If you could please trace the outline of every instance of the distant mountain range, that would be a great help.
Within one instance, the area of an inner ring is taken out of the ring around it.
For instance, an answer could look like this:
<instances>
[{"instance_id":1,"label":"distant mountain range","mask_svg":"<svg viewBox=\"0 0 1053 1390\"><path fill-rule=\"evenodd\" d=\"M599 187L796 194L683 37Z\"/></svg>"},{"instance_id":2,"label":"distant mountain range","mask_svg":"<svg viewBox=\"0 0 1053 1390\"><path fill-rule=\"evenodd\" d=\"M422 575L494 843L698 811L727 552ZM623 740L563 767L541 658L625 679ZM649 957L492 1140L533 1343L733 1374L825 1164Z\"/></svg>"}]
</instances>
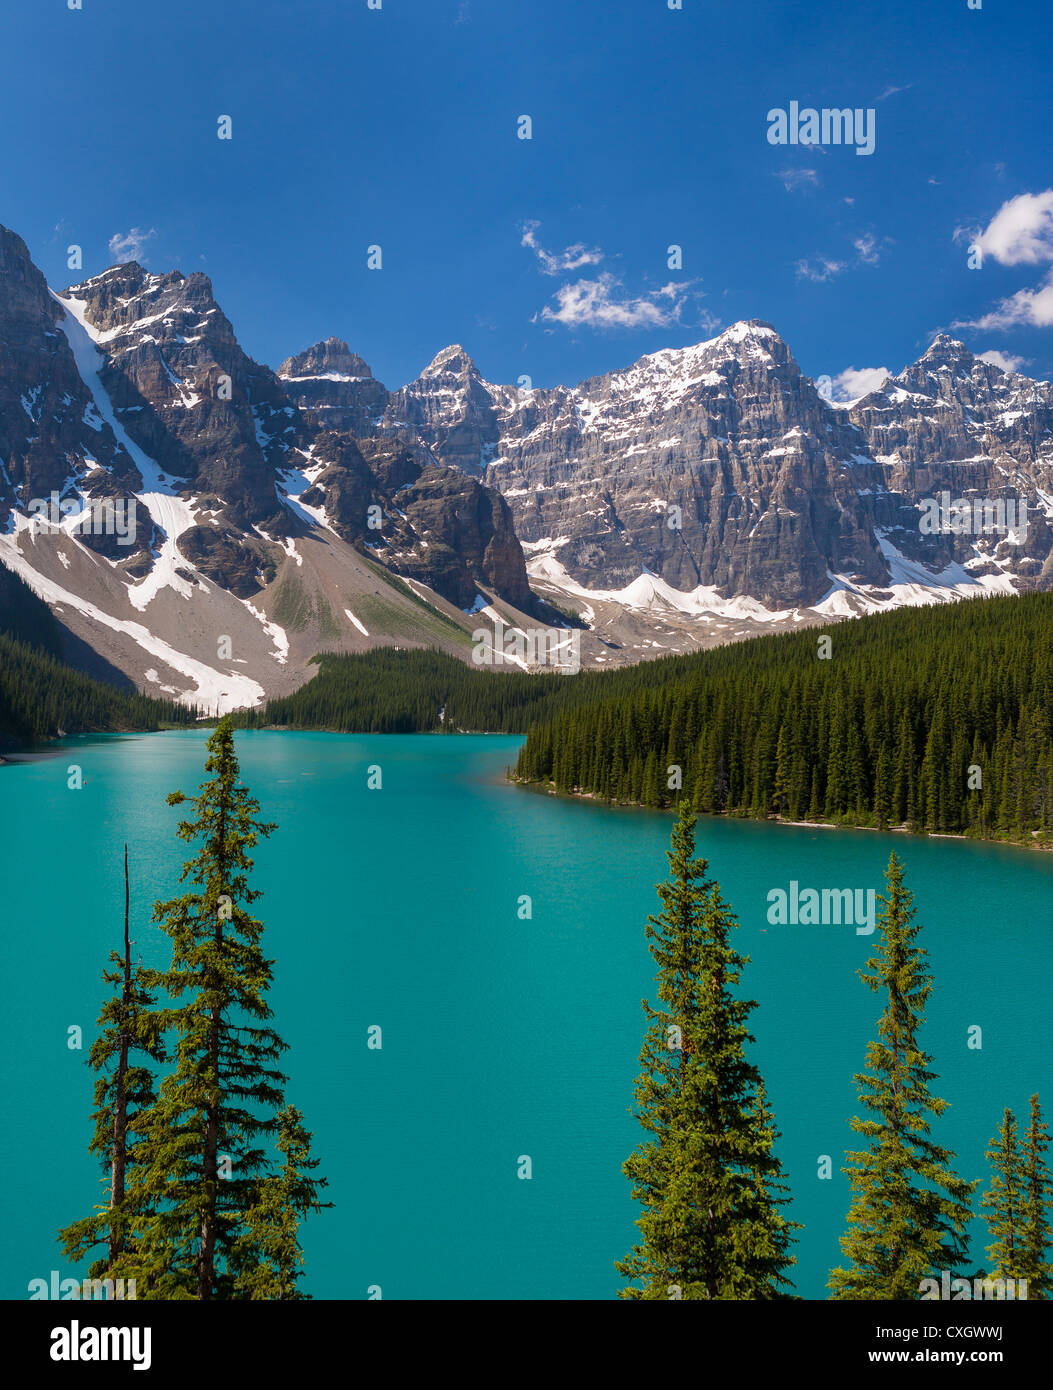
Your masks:
<instances>
[{"instance_id":1,"label":"distant mountain range","mask_svg":"<svg viewBox=\"0 0 1053 1390\"><path fill-rule=\"evenodd\" d=\"M442 350L412 384L390 392L345 342L332 337L270 369L245 355L204 274L152 274L133 262L53 293L17 235L0 227L0 560L30 584L73 638L149 693L226 709L296 688L318 650L362 651L376 645L435 646L469 660L473 630L500 622L518 629L580 621L583 664L611 664L905 603L1053 587L1053 385L1002 371L942 335L918 362L847 408L826 400L770 325L752 319L694 347L660 352L574 387L533 389L488 383L460 345ZM977 532L981 511L960 501L986 505L996 530ZM925 527L937 498L950 525Z\"/></svg>"}]
</instances>

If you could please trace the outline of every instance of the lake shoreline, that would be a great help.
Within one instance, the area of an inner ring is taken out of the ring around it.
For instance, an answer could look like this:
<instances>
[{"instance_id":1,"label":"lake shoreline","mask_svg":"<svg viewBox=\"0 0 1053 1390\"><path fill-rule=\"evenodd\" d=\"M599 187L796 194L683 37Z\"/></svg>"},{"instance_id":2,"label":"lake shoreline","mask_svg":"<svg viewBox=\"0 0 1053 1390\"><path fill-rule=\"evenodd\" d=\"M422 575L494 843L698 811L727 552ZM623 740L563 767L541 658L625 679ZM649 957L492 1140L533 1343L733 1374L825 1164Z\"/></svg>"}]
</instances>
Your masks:
<instances>
[{"instance_id":1,"label":"lake shoreline","mask_svg":"<svg viewBox=\"0 0 1053 1390\"><path fill-rule=\"evenodd\" d=\"M697 812L698 819L725 822L739 821L756 824L771 824L799 828L903 834L919 840L946 839L989 845L999 845L1048 853L1053 852L1053 838L1040 840L1033 837L1015 839L1004 837L969 835L958 832L933 832L911 829L905 824L884 826L791 820L776 815L754 816L713 812ZM614 809L645 811L665 815L676 815L676 807L648 807L639 803L610 801L593 792L561 792L550 783L533 782L511 776L507 780L517 786L553 797L577 801L587 801Z\"/></svg>"}]
</instances>

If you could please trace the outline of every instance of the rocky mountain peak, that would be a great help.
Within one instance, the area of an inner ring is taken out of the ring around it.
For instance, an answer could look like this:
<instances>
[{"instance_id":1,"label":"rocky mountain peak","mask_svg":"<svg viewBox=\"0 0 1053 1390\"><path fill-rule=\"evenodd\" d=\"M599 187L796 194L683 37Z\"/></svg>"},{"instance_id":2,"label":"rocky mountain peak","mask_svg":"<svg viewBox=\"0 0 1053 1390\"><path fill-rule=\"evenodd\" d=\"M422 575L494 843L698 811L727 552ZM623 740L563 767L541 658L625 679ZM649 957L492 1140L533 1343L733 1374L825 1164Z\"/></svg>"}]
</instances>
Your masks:
<instances>
[{"instance_id":1,"label":"rocky mountain peak","mask_svg":"<svg viewBox=\"0 0 1053 1390\"><path fill-rule=\"evenodd\" d=\"M969 372L975 359L964 343L941 332L934 340L917 365L925 364L937 368L945 366L952 368L960 367Z\"/></svg>"},{"instance_id":2,"label":"rocky mountain peak","mask_svg":"<svg viewBox=\"0 0 1053 1390\"><path fill-rule=\"evenodd\" d=\"M277 375L284 379L296 380L321 377L336 381L372 379L372 371L368 364L357 354L352 352L344 340L332 336L287 359L278 367Z\"/></svg>"},{"instance_id":3,"label":"rocky mountain peak","mask_svg":"<svg viewBox=\"0 0 1053 1390\"><path fill-rule=\"evenodd\" d=\"M460 344L453 344L441 350L423 370L418 379L422 380L444 374L453 374L459 376L481 376L473 359Z\"/></svg>"}]
</instances>

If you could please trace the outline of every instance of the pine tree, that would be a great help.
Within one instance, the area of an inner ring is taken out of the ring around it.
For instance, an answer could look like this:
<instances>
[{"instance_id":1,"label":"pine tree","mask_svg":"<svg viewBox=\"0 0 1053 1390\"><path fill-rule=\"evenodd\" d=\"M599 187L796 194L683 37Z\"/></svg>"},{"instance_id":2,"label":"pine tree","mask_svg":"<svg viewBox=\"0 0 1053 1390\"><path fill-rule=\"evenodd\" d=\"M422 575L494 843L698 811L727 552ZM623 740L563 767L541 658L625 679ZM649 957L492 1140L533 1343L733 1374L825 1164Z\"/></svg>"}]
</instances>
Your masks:
<instances>
[{"instance_id":1,"label":"pine tree","mask_svg":"<svg viewBox=\"0 0 1053 1390\"><path fill-rule=\"evenodd\" d=\"M635 1091L639 1121L648 1137L622 1167L645 1211L637 1221L643 1240L616 1269L633 1282L619 1296L629 1299L768 1299L784 1297L792 1226L780 1213L785 1201L781 1166L774 1152L776 1133L759 1073L745 1056L745 1045L754 1041L745 1024L755 1004L732 997L747 959L730 947L730 935L737 922L708 874L708 861L694 858L695 818L685 798L672 837L669 880L657 888L664 910L648 919L647 936L658 967L658 1009L642 1001L648 1024Z\"/></svg>"},{"instance_id":2,"label":"pine tree","mask_svg":"<svg viewBox=\"0 0 1053 1390\"><path fill-rule=\"evenodd\" d=\"M933 983L925 970L926 952L915 943L921 927L915 923L912 895L904 885L901 860L893 852L887 870L878 951L859 975L872 991L888 996L878 1027L879 1040L868 1045L865 1072L856 1076L861 1103L875 1118L852 1118L850 1127L869 1141L867 1149L847 1154L853 1196L848 1215L848 1231L839 1242L850 1266L832 1270L829 1284L835 1299L916 1300L921 1280L938 1271L956 1272L966 1258L965 1230L970 1217L970 1200L977 1183L963 1180L949 1168L954 1154L930 1141L930 1117L942 1114L949 1103L932 1095L931 1057L921 1049L918 1036Z\"/></svg>"},{"instance_id":3,"label":"pine tree","mask_svg":"<svg viewBox=\"0 0 1053 1390\"><path fill-rule=\"evenodd\" d=\"M277 1148L286 1161L279 1172L263 1180L245 1217L245 1229L231 1255L235 1266L241 1265L235 1283L235 1297L258 1300L293 1301L311 1297L298 1291L297 1282L302 1276L303 1259L298 1236L300 1224L308 1212L332 1206L319 1200L319 1191L328 1185L326 1178L314 1179L309 1175L320 1163L310 1155L310 1134L304 1129L302 1112L288 1105L278 1115Z\"/></svg>"},{"instance_id":4,"label":"pine tree","mask_svg":"<svg viewBox=\"0 0 1053 1390\"><path fill-rule=\"evenodd\" d=\"M985 1248L991 1265L988 1277L992 1279L1016 1279L1024 1276L1020 1266L1023 1243L1023 1203L1016 1119L1007 1107L998 1132L986 1154L993 1168L991 1186L980 1204L989 1214L986 1219L992 1243Z\"/></svg>"},{"instance_id":5,"label":"pine tree","mask_svg":"<svg viewBox=\"0 0 1053 1390\"><path fill-rule=\"evenodd\" d=\"M1051 1236L1050 1225L1050 1210L1053 1205L1053 1182L1044 1154L1050 1143L1047 1124L1043 1121L1038 1094L1031 1095L1029 1123L1022 1144L1021 1179L1023 1207L1023 1236L1019 1262L1019 1274L1028 1280L1028 1296L1032 1299L1047 1299L1053 1287L1053 1265L1046 1258Z\"/></svg>"},{"instance_id":6,"label":"pine tree","mask_svg":"<svg viewBox=\"0 0 1053 1390\"><path fill-rule=\"evenodd\" d=\"M263 925L249 910L260 894L249 887L250 850L276 827L256 820L260 805L240 783L231 722L224 718L209 739L205 781L194 799L176 791L167 798L170 805L190 804L194 818L180 822L178 835L188 842L200 841L197 854L184 865L181 881L193 885L184 895L155 905L154 917L173 941L172 967L156 977L176 1003L165 1012L165 1023L177 1037L176 1070L162 1082L156 1102L137 1123L144 1161L137 1169L136 1197L151 1211L143 1230L137 1270L141 1297L214 1299L232 1296L234 1280L228 1257L242 1232L244 1213L251 1207L270 1163L260 1142L276 1134L285 1078L276 1065L285 1045L269 1023L271 1011L265 997L273 972L261 949Z\"/></svg>"},{"instance_id":7,"label":"pine tree","mask_svg":"<svg viewBox=\"0 0 1053 1390\"><path fill-rule=\"evenodd\" d=\"M90 1049L88 1062L98 1075L94 1087L95 1131L88 1151L99 1154L108 1177L106 1205L60 1231L59 1239L68 1258L81 1259L94 1247L105 1244L106 1254L90 1265L89 1276L96 1280L112 1274L136 1247L137 1205L127 1199L127 1175L138 1156L134 1130L137 1119L155 1101L154 1074L149 1064L137 1064L135 1054L158 1063L165 1058L159 1015L153 1011L154 997L144 982L147 974L140 965L132 966L130 935L128 849L124 846L124 884L125 892L123 953L111 952L110 961L117 968L103 971L103 980L118 989L103 1005L98 1020L101 1031Z\"/></svg>"}]
</instances>

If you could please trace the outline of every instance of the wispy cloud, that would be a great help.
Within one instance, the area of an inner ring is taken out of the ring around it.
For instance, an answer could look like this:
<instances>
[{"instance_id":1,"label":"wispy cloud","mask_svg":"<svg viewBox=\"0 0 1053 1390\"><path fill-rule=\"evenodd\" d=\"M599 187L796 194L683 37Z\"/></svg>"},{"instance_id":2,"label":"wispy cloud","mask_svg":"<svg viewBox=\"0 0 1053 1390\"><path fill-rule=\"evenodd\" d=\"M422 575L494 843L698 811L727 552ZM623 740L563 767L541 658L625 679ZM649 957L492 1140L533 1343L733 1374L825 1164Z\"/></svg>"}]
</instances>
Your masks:
<instances>
[{"instance_id":1,"label":"wispy cloud","mask_svg":"<svg viewBox=\"0 0 1053 1390\"><path fill-rule=\"evenodd\" d=\"M147 242L158 234L155 229L146 230L133 226L126 234L116 233L109 238L108 247L111 255L117 263L135 261L145 264L144 248Z\"/></svg>"},{"instance_id":2,"label":"wispy cloud","mask_svg":"<svg viewBox=\"0 0 1053 1390\"><path fill-rule=\"evenodd\" d=\"M820 255L810 258L799 259L795 264L797 278L821 283L834 278L855 266L862 265L873 266L879 263L881 250L878 239L872 233L864 233L853 239L853 246L856 253L856 259L837 259Z\"/></svg>"},{"instance_id":3,"label":"wispy cloud","mask_svg":"<svg viewBox=\"0 0 1053 1390\"><path fill-rule=\"evenodd\" d=\"M818 185L819 180L817 170L810 168L788 168L774 172L775 176L781 181L787 192L793 192L801 189Z\"/></svg>"},{"instance_id":4,"label":"wispy cloud","mask_svg":"<svg viewBox=\"0 0 1053 1390\"><path fill-rule=\"evenodd\" d=\"M1053 262L1053 188L1037 193L1024 193L1006 201L983 231L960 226L955 228L953 240L979 247L984 257L990 257L1004 266L1035 265ZM1022 288L1011 296L1002 299L992 310L976 319L955 321L953 327L986 330L1004 330L1014 326L1043 327L1053 326L1053 270L1037 288Z\"/></svg>"},{"instance_id":5,"label":"wispy cloud","mask_svg":"<svg viewBox=\"0 0 1053 1390\"><path fill-rule=\"evenodd\" d=\"M796 273L798 279L807 279L814 282L825 282L844 272L848 267L848 262L818 257L815 264L807 259L801 259L796 262Z\"/></svg>"},{"instance_id":6,"label":"wispy cloud","mask_svg":"<svg viewBox=\"0 0 1053 1390\"><path fill-rule=\"evenodd\" d=\"M904 91L910 90L915 84L909 83L901 86L890 85L883 90L877 99L882 101L894 95Z\"/></svg>"},{"instance_id":7,"label":"wispy cloud","mask_svg":"<svg viewBox=\"0 0 1053 1390\"><path fill-rule=\"evenodd\" d=\"M1008 373L1016 373L1022 366L1029 365L1030 360L1016 355L1004 353L998 350L990 349L975 355L978 359L996 366Z\"/></svg>"},{"instance_id":8,"label":"wispy cloud","mask_svg":"<svg viewBox=\"0 0 1053 1390\"><path fill-rule=\"evenodd\" d=\"M879 262L880 256L875 237L870 234L865 234L854 240L853 244L862 263L869 265L875 265Z\"/></svg>"},{"instance_id":9,"label":"wispy cloud","mask_svg":"<svg viewBox=\"0 0 1053 1390\"><path fill-rule=\"evenodd\" d=\"M634 296L625 293L622 282L606 271L594 279L584 279L561 286L554 296L554 305L546 305L535 318L569 328L588 327L603 329L627 329L668 326L679 321L692 282L670 283L646 295Z\"/></svg>"},{"instance_id":10,"label":"wispy cloud","mask_svg":"<svg viewBox=\"0 0 1053 1390\"><path fill-rule=\"evenodd\" d=\"M523 224L521 244L533 251L544 274L555 275L587 266L599 264L604 258L604 253L599 248L588 248L581 242L567 247L561 252L548 252L538 241L537 234L540 224L537 220Z\"/></svg>"},{"instance_id":11,"label":"wispy cloud","mask_svg":"<svg viewBox=\"0 0 1053 1390\"><path fill-rule=\"evenodd\" d=\"M994 309L974 320L958 320L952 325L956 328L969 328L986 331L1007 329L1015 326L1038 327L1053 327L1053 271L1037 289L1021 289L1013 295L1002 300Z\"/></svg>"}]
</instances>

